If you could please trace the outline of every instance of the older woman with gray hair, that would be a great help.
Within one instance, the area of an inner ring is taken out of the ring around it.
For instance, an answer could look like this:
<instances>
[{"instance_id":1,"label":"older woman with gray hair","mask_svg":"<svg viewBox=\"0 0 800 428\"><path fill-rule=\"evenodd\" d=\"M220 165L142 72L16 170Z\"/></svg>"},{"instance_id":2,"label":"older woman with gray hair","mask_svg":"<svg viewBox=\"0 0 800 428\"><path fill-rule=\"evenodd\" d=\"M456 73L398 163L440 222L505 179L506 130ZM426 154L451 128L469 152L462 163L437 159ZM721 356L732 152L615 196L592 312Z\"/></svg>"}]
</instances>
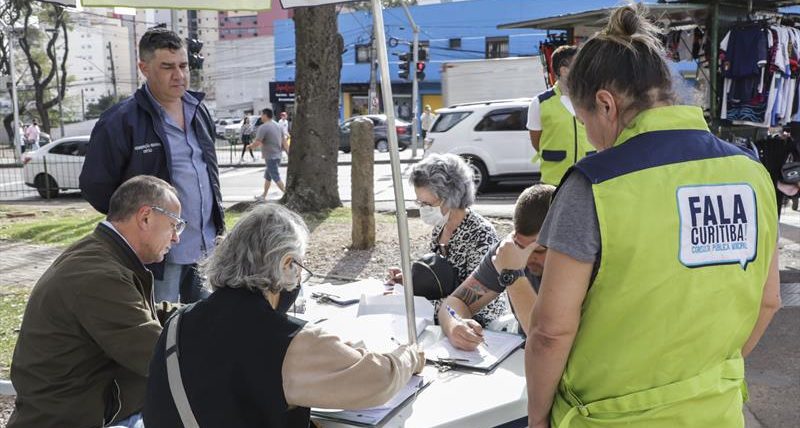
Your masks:
<instances>
[{"instance_id":1,"label":"older woman with gray hair","mask_svg":"<svg viewBox=\"0 0 800 428\"><path fill-rule=\"evenodd\" d=\"M477 268L485 254L499 241L495 228L488 220L470 209L475 200L475 189L472 170L462 157L451 154L432 154L415 164L408 181L413 185L422 221L433 227L430 244L430 251L437 253L449 262L457 272L456 285L460 284ZM474 319L484 326L509 311L507 296L503 292L499 297L475 315ZM403 281L398 269L390 269L390 281L399 283ZM441 300L434 301L437 315Z\"/></svg>"},{"instance_id":2,"label":"older woman with gray hair","mask_svg":"<svg viewBox=\"0 0 800 428\"><path fill-rule=\"evenodd\" d=\"M324 333L317 327L308 327L285 313L297 296L308 231L300 216L278 204L260 205L242 218L201 267L214 293L207 299L189 306L180 313L176 346L166 349L168 332L176 317L171 318L157 344L151 365L144 416L147 428L184 427L172 390L176 383L169 380L167 358L177 351L183 386L189 409L200 427L308 427L310 407L355 409L379 405L386 402L424 366L424 356L415 348L402 345L391 353L379 354L348 346L337 337Z\"/></svg>"}]
</instances>

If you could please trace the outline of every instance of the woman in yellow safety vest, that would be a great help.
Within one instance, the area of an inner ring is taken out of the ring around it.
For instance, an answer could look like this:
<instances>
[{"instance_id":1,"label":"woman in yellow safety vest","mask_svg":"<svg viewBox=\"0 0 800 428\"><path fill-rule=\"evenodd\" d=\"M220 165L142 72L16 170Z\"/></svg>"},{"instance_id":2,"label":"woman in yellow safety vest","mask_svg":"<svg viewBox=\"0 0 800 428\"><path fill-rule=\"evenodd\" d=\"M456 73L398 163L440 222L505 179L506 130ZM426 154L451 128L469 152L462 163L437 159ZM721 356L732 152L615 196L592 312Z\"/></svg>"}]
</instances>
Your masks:
<instances>
[{"instance_id":1,"label":"woman in yellow safety vest","mask_svg":"<svg viewBox=\"0 0 800 428\"><path fill-rule=\"evenodd\" d=\"M776 246L777 220L774 188L765 169L751 155L711 135L699 107L674 105L671 78L655 28L645 19L642 5L621 7L612 13L608 26L584 44L572 64L568 86L577 117L584 123L589 140L599 153L581 160L566 174L540 234L539 243L549 248L540 294L533 311L526 351L529 422L532 427L743 427L742 403L746 396L743 359L756 345L780 304Z\"/></svg>"}]
</instances>

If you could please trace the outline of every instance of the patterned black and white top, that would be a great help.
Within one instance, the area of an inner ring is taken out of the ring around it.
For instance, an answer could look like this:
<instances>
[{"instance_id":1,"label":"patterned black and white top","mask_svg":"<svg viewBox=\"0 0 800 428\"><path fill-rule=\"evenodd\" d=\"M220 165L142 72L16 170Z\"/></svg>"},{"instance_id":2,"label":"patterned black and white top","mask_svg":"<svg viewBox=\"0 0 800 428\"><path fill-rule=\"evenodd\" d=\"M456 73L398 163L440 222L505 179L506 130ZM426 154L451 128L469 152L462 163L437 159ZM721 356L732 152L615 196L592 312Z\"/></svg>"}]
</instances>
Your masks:
<instances>
[{"instance_id":1,"label":"patterned black and white top","mask_svg":"<svg viewBox=\"0 0 800 428\"><path fill-rule=\"evenodd\" d=\"M453 233L444 252L438 249L438 239L444 225L433 228L431 237L430 250L443 256L458 272L457 284L461 284L480 264L485 255L499 240L495 229L491 222L472 210L467 210L467 214ZM473 317L477 321L484 327L490 322L498 318L509 311L507 295L503 292ZM437 315L441 300L434 301L435 309Z\"/></svg>"}]
</instances>

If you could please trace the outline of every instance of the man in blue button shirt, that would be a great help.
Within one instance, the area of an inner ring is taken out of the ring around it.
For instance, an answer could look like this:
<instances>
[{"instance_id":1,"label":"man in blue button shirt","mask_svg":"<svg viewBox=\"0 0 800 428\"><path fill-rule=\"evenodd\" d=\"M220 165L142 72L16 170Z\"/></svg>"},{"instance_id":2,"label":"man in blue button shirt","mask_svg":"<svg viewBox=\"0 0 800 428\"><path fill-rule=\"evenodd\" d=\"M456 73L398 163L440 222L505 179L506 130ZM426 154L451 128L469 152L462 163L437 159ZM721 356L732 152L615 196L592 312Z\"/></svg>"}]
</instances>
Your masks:
<instances>
[{"instance_id":1,"label":"man in blue button shirt","mask_svg":"<svg viewBox=\"0 0 800 428\"><path fill-rule=\"evenodd\" d=\"M172 247L163 264L151 267L156 279L154 292L156 300L191 302L207 296L196 270L197 262L213 251L216 237L225 230L214 139L214 126L208 111L202 103L203 93L188 91L189 75L187 53L180 36L164 28L152 28L145 33L139 43L139 69L148 80L135 94L104 112L92 131L89 147L80 179L82 194L99 212L107 213L110 196L119 185L132 176L144 174L161 178L176 187L187 225L179 244Z\"/></svg>"}]
</instances>

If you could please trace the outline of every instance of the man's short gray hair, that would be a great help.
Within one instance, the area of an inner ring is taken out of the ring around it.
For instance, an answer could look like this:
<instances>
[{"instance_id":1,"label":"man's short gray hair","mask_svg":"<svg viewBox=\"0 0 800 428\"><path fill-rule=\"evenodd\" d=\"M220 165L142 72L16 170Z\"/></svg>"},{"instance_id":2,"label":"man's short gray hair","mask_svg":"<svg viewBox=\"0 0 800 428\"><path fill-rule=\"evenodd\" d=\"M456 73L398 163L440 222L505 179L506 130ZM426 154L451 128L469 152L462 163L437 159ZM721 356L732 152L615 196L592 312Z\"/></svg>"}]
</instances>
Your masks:
<instances>
[{"instance_id":1,"label":"man's short gray hair","mask_svg":"<svg viewBox=\"0 0 800 428\"><path fill-rule=\"evenodd\" d=\"M163 206L168 199L171 193L177 200L177 192L175 188L165 181L154 176L140 175L129 179L119 186L110 199L107 220L111 222L118 221L125 221L135 214L143 206Z\"/></svg>"},{"instance_id":2,"label":"man's short gray hair","mask_svg":"<svg viewBox=\"0 0 800 428\"><path fill-rule=\"evenodd\" d=\"M286 283L282 274L281 259L288 254L299 259L304 255L308 237L308 230L302 218L294 212L278 204L261 204L244 215L216 248L212 256L201 263L201 271L207 278L208 283L213 289L226 288L246 288L253 291L262 291L266 290L276 293L284 290L289 291L296 287L297 282Z\"/></svg>"},{"instance_id":3,"label":"man's short gray hair","mask_svg":"<svg viewBox=\"0 0 800 428\"><path fill-rule=\"evenodd\" d=\"M474 204L475 196L475 188L472 169L462 157L452 154L431 154L414 165L410 175L409 182L415 187L427 188L442 201L443 207L465 209Z\"/></svg>"}]
</instances>

